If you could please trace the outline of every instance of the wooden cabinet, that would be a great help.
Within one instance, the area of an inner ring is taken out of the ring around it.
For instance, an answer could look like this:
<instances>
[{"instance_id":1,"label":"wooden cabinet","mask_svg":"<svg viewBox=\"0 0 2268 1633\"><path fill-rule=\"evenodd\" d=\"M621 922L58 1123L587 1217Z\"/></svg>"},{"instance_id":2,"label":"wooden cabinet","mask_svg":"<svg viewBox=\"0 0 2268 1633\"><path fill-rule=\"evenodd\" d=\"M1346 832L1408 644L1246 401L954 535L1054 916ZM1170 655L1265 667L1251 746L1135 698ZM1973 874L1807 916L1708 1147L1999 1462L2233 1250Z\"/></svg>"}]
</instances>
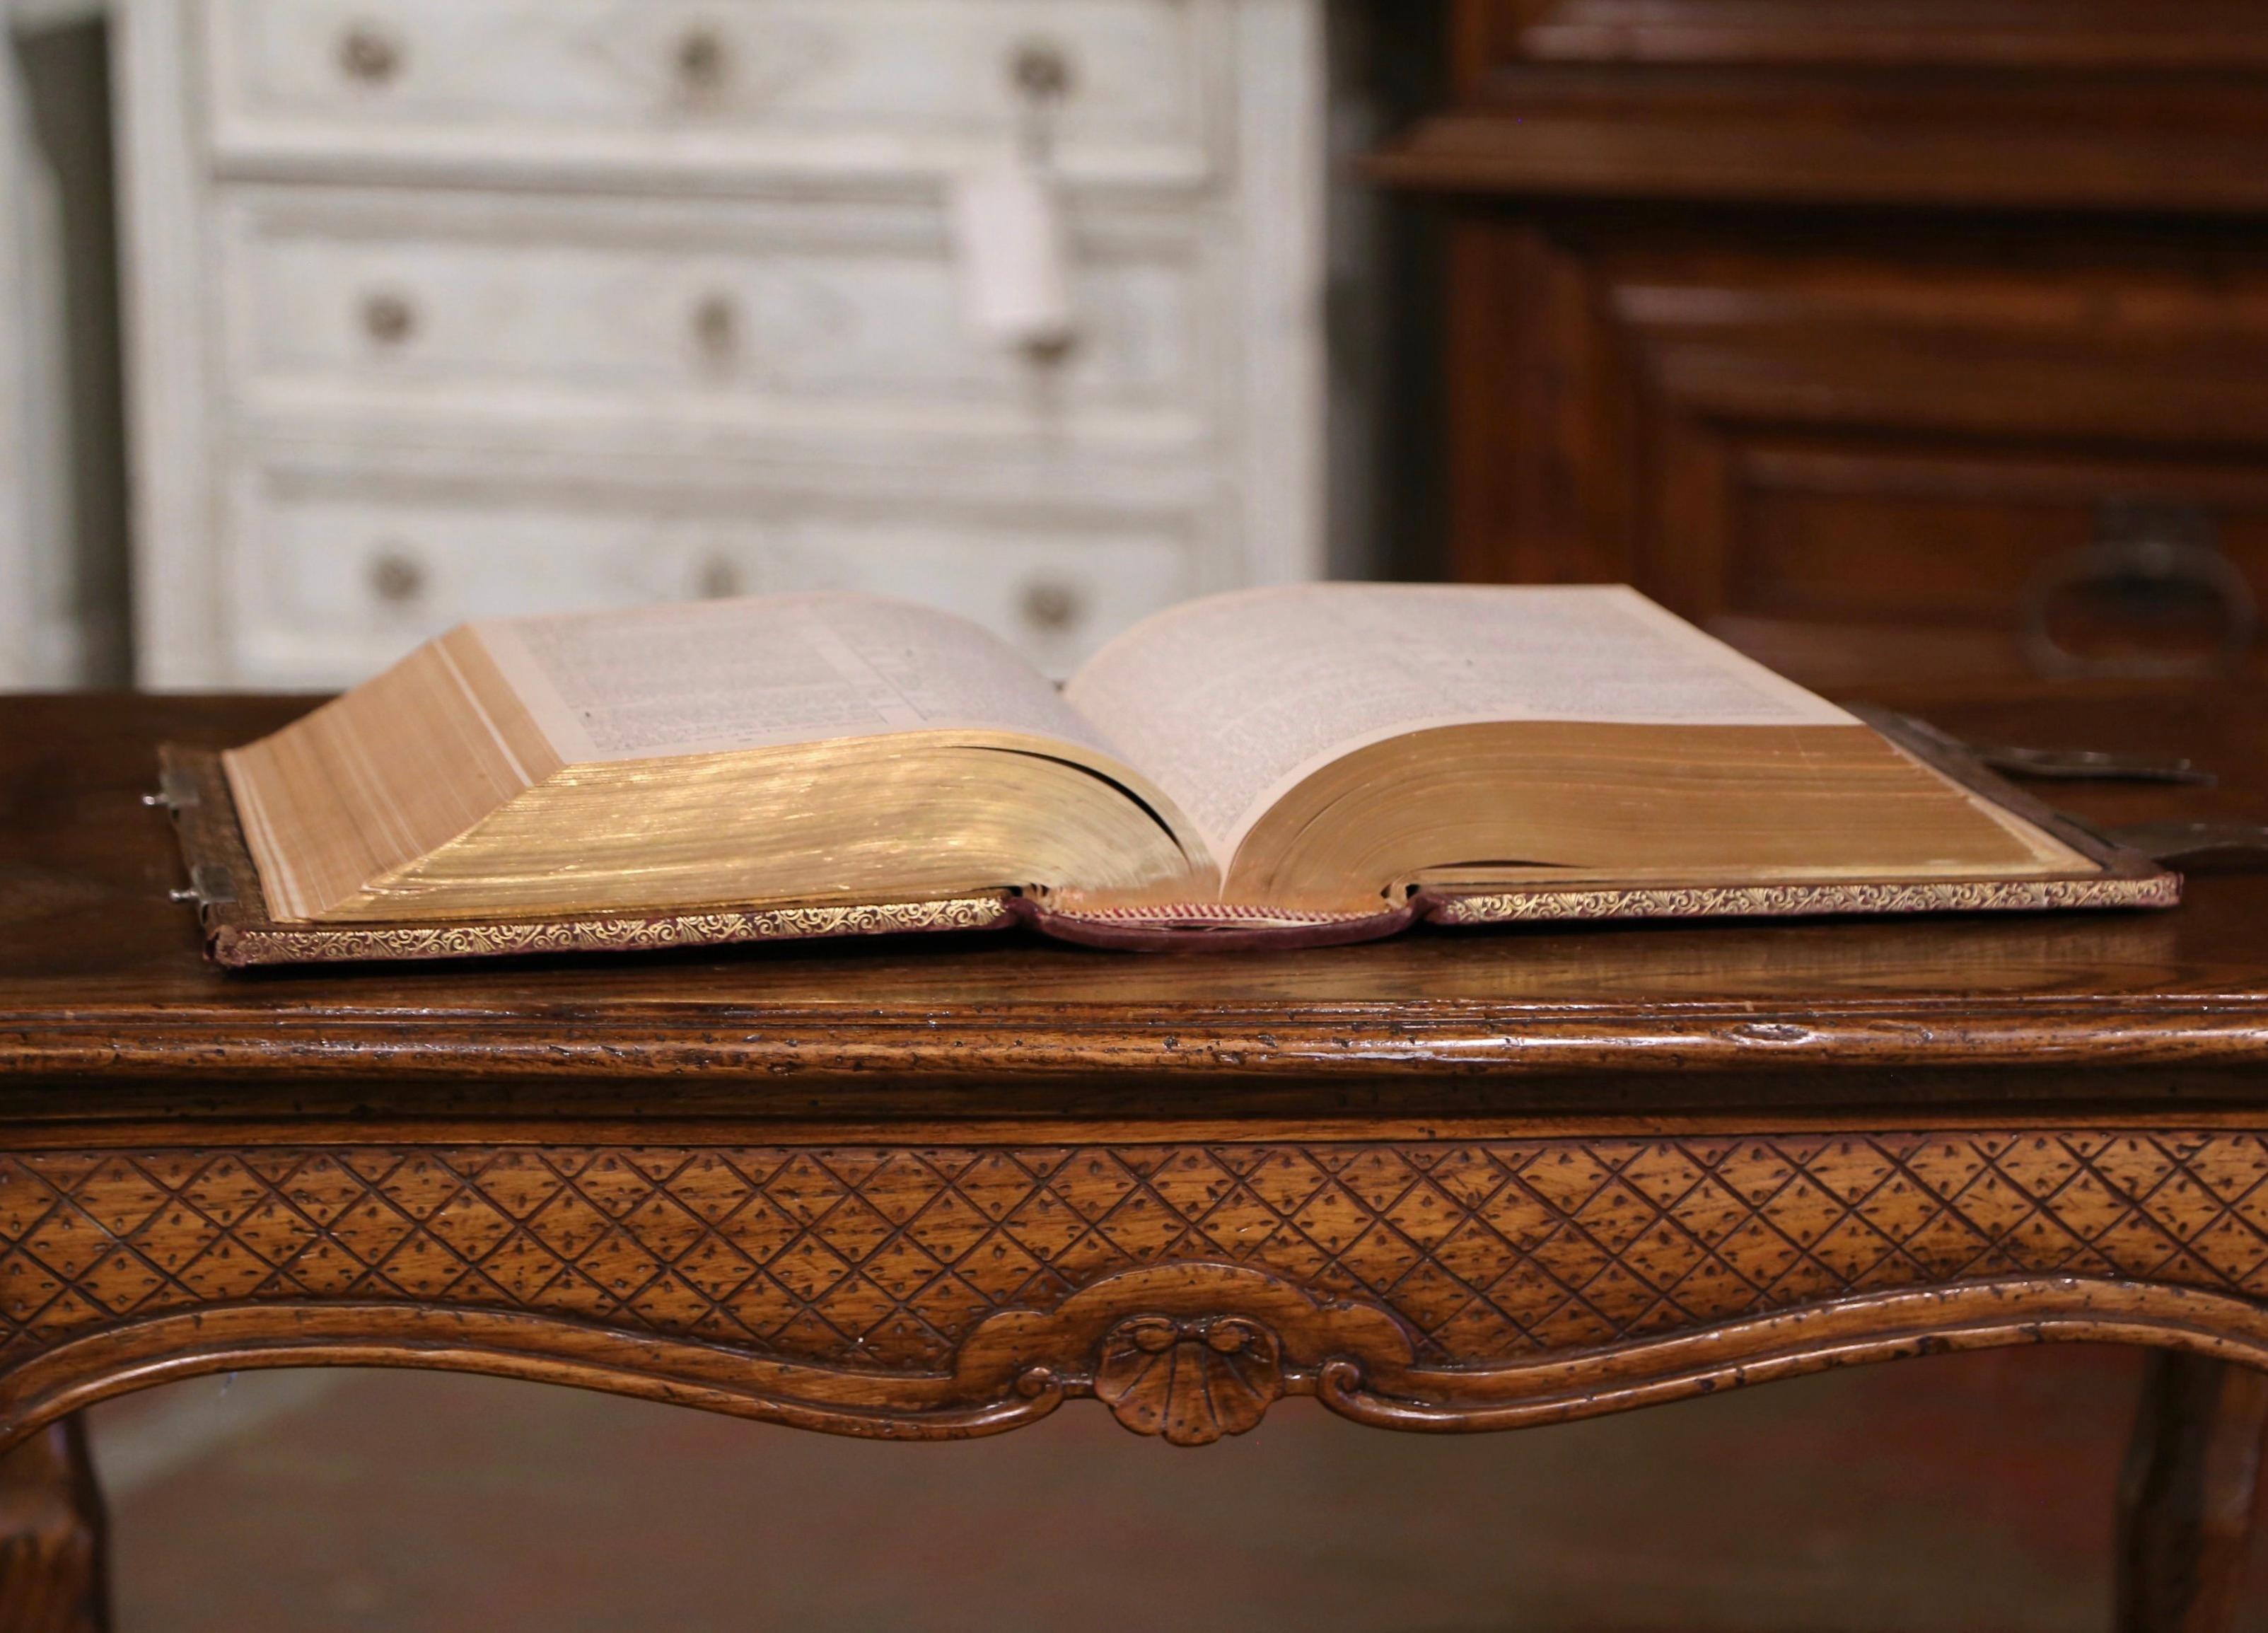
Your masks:
<instances>
[{"instance_id":1,"label":"wooden cabinet","mask_svg":"<svg viewBox=\"0 0 2268 1633\"><path fill-rule=\"evenodd\" d=\"M1379 162L1388 179L1443 195L1448 561L1474 580L1626 577L1804 678L1837 685L1880 679L2195 675L2250 661L2258 591L2268 585L2268 12L2238 4L1939 0L1462 0L1453 27L1454 91Z\"/></svg>"},{"instance_id":2,"label":"wooden cabinet","mask_svg":"<svg viewBox=\"0 0 2268 1633\"><path fill-rule=\"evenodd\" d=\"M1194 593L1314 574L1322 560L1322 59L1319 0L122 0L119 81L126 136L142 680L158 686L344 684L465 617L777 589L844 587L914 595L974 615L1057 673L1138 617ZM1026 347L971 331L947 201L955 177L1042 152L1064 219L1073 329L1066 344Z\"/></svg>"}]
</instances>

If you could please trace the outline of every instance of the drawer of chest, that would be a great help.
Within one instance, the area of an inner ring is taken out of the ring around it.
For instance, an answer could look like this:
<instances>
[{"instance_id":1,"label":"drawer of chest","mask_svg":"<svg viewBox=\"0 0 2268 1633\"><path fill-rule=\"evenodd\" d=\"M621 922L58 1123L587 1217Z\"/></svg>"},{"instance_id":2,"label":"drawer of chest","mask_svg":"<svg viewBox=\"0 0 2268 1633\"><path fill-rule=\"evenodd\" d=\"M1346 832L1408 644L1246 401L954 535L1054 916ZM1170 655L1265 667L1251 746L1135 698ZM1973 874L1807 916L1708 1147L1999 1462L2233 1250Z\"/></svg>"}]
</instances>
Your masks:
<instances>
[{"instance_id":1,"label":"drawer of chest","mask_svg":"<svg viewBox=\"0 0 2268 1633\"><path fill-rule=\"evenodd\" d=\"M203 0L215 150L223 164L429 167L930 173L1006 151L1034 117L1044 117L1065 171L1113 180L1189 183L1209 172L1231 37L1226 0Z\"/></svg>"},{"instance_id":2,"label":"drawer of chest","mask_svg":"<svg viewBox=\"0 0 2268 1633\"><path fill-rule=\"evenodd\" d=\"M328 468L246 467L229 486L226 524L234 588L233 679L242 684L335 687L357 681L462 620L787 590L841 589L886 594L941 607L991 628L1045 671L1062 675L1119 629L1200 590L1202 518L946 504L913 492L845 494L667 489L531 482L466 483L380 470L359 459Z\"/></svg>"},{"instance_id":3,"label":"drawer of chest","mask_svg":"<svg viewBox=\"0 0 2268 1633\"><path fill-rule=\"evenodd\" d=\"M1757 438L1730 451L1727 504L1737 530L1708 592L1719 601L1712 627L1767 661L1815 685L1841 688L1926 675L1950 683L2200 681L2259 669L2264 660L2258 607L2268 589L2268 479L2257 459L2186 448L2134 457L2112 452L1901 445L1879 439Z\"/></svg>"},{"instance_id":4,"label":"drawer of chest","mask_svg":"<svg viewBox=\"0 0 2268 1633\"><path fill-rule=\"evenodd\" d=\"M1689 214L1572 232L1550 223L1469 220L1456 230L1453 392L1476 439L1456 471L1459 553L1471 577L1623 577L1806 683L1825 688L2206 680L2268 663L2259 608L2268 597L2268 263L2221 240L2126 224L1916 225L1894 246L1859 225L1705 241Z\"/></svg>"},{"instance_id":5,"label":"drawer of chest","mask_svg":"<svg viewBox=\"0 0 2268 1633\"><path fill-rule=\"evenodd\" d=\"M942 210L931 205L736 202L705 206L464 196L415 198L350 189L232 188L219 214L229 375L240 402L284 410L361 404L406 413L621 420L631 437L671 423L737 423L745 430L1039 438L1064 433L1192 438L1203 430L1200 360L1223 355L1202 224L1182 212L1079 212L1073 235L1075 334L1067 349L1037 353L973 335L965 325Z\"/></svg>"}]
</instances>

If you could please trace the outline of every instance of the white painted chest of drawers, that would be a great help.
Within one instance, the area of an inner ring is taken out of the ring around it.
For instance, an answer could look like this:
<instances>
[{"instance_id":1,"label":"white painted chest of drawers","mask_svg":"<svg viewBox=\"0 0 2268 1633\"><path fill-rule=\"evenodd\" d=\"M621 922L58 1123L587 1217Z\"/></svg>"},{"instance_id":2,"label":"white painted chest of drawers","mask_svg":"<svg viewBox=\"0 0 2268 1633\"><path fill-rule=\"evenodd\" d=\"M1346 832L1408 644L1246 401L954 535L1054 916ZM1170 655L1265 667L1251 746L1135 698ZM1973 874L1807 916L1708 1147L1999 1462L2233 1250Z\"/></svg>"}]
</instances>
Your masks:
<instances>
[{"instance_id":1,"label":"white painted chest of drawers","mask_svg":"<svg viewBox=\"0 0 2268 1633\"><path fill-rule=\"evenodd\" d=\"M1321 561L1322 98L1320 0L122 0L116 29L125 187L140 678L155 686L343 684L464 617L784 588L846 586L908 595L968 613L1059 673L1125 623L1193 592L1312 575ZM955 174L1008 160L1041 120L1069 239L1074 334L1067 348L1017 349L963 324L946 197ZM1035 74L1067 87L1035 110Z\"/></svg>"}]
</instances>

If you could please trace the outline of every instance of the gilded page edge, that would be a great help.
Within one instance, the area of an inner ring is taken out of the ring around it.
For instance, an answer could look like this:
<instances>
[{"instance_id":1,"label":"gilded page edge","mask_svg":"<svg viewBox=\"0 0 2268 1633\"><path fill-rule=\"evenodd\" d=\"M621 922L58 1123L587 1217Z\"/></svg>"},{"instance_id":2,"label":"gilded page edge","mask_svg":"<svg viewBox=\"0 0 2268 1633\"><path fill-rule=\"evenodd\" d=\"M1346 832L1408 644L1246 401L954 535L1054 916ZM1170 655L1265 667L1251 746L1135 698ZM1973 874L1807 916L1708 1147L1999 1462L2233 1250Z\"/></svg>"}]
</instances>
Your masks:
<instances>
[{"instance_id":1,"label":"gilded page edge","mask_svg":"<svg viewBox=\"0 0 2268 1633\"><path fill-rule=\"evenodd\" d=\"M1676 918L1740 918L1861 915L1875 916L1929 913L2014 912L2101 908L2168 908L2180 904L2182 877L2166 871L2138 877L2108 873L2088 879L1949 881L1916 884L1821 883L1730 886L1536 889L1432 898L1422 916L1428 923L1467 926L1528 923Z\"/></svg>"}]
</instances>

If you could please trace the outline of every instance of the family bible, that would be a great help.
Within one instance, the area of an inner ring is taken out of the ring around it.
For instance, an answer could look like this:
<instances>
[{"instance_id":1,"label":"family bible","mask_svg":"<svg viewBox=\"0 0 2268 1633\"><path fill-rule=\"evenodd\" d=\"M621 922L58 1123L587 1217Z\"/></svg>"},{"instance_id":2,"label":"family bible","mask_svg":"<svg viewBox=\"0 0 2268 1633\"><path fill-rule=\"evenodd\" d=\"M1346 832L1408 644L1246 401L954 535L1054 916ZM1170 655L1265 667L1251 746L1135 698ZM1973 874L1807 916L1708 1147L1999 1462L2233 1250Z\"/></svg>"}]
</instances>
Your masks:
<instances>
[{"instance_id":1,"label":"family bible","mask_svg":"<svg viewBox=\"0 0 2268 1633\"><path fill-rule=\"evenodd\" d=\"M465 624L271 736L215 757L169 750L167 778L215 955L232 963L664 946L867 931L1028 925L1082 942L1163 947L1358 940L1416 923L2170 904L2178 879L2091 836L1926 742L1828 703L1622 587L1308 585L1219 594L1158 614L1113 640L1059 688L974 623L929 608L850 593L786 595Z\"/></svg>"}]
</instances>

